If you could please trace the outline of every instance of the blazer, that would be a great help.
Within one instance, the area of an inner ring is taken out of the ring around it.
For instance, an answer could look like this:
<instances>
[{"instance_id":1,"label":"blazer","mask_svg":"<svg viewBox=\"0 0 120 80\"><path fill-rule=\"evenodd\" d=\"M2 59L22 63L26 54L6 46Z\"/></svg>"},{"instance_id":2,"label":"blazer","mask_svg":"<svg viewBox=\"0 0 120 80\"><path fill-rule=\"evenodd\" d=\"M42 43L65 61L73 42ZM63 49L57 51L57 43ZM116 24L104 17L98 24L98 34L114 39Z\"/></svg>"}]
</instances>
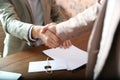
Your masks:
<instances>
[{"instance_id":1,"label":"blazer","mask_svg":"<svg viewBox=\"0 0 120 80\"><path fill-rule=\"evenodd\" d=\"M28 4L27 0L0 0L0 20L2 24L4 30L6 34L6 37L4 41L4 45L3 56L5 57L7 55L14 53L18 51L23 50L28 48L34 44L35 46L35 43L30 41L28 37L29 30L32 25L33 21L32 22L33 18L33 17L31 13L30 5ZM44 17L44 24L50 23L52 21L51 17L55 19L52 20L57 21L60 19L55 17L58 16L59 18L59 11L56 5L55 4L54 0L40 0L41 2L43 12L44 16L43 19ZM57 13L54 13L55 12Z\"/></svg>"},{"instance_id":2,"label":"blazer","mask_svg":"<svg viewBox=\"0 0 120 80\"><path fill-rule=\"evenodd\" d=\"M56 28L56 32L60 39L63 41L67 39L69 39L78 35L85 32L86 30L91 29L92 29L92 33L91 33L88 45L88 61L86 69L86 77L88 80L91 79L101 79L99 80L106 79L120 79L120 8L119 10L120 4L120 0L102 0L101 2L97 3L86 10L84 12L80 13L76 16L64 22L58 24ZM104 31L107 26L107 32L105 31ZM108 11L108 7L109 9ZM104 33L106 32L106 34ZM107 19L108 18L110 19Z\"/></svg>"}]
</instances>

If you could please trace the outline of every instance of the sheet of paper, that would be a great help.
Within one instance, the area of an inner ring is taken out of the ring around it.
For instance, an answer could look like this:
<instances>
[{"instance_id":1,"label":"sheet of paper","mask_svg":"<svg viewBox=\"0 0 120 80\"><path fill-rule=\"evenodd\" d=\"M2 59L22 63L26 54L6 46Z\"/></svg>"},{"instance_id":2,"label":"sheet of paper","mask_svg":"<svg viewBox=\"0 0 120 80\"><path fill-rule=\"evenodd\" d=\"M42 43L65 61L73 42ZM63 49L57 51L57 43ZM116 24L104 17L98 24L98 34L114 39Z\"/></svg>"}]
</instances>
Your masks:
<instances>
[{"instance_id":1,"label":"sheet of paper","mask_svg":"<svg viewBox=\"0 0 120 80\"><path fill-rule=\"evenodd\" d=\"M46 71L45 66L47 66L48 64L52 67L51 68L52 71L56 70L60 70L67 69L66 63L61 60L49 60L49 64L48 61L40 61L30 62L29 64L29 68L28 72L41 72Z\"/></svg>"},{"instance_id":2,"label":"sheet of paper","mask_svg":"<svg viewBox=\"0 0 120 80\"><path fill-rule=\"evenodd\" d=\"M67 66L67 70L73 70L87 63L88 55L88 53L87 52L80 49L72 45L71 47L66 49L58 47L59 48L55 48L42 51L48 56L54 59L55 60L62 60L66 62Z\"/></svg>"},{"instance_id":3,"label":"sheet of paper","mask_svg":"<svg viewBox=\"0 0 120 80\"><path fill-rule=\"evenodd\" d=\"M10 72L4 71L0 71L0 80L18 80L22 74L18 73Z\"/></svg>"}]
</instances>

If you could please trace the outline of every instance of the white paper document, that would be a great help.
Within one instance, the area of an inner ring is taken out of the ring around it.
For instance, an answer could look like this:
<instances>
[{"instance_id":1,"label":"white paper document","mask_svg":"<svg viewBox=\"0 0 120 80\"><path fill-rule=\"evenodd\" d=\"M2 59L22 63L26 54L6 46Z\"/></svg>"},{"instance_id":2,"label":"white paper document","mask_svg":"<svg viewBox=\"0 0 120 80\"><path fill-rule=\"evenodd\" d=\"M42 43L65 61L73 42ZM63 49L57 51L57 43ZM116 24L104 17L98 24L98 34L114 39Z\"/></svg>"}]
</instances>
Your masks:
<instances>
[{"instance_id":1,"label":"white paper document","mask_svg":"<svg viewBox=\"0 0 120 80\"><path fill-rule=\"evenodd\" d=\"M10 72L4 71L0 71L0 80L18 80L22 74L18 73Z\"/></svg>"},{"instance_id":2,"label":"white paper document","mask_svg":"<svg viewBox=\"0 0 120 80\"><path fill-rule=\"evenodd\" d=\"M40 61L30 62L29 64L29 68L28 72L41 72L46 71L45 66L49 66L47 65L51 66L51 69L52 71L57 70L61 70L66 69L66 63L60 60L49 60L49 64L48 65L48 61Z\"/></svg>"},{"instance_id":3,"label":"white paper document","mask_svg":"<svg viewBox=\"0 0 120 80\"><path fill-rule=\"evenodd\" d=\"M87 63L88 57L88 53L87 52L80 49L72 45L71 47L66 49L58 47L59 48L55 48L42 51L48 56L54 59L55 60L62 60L66 63L67 67L66 69L69 70L73 70Z\"/></svg>"},{"instance_id":4,"label":"white paper document","mask_svg":"<svg viewBox=\"0 0 120 80\"><path fill-rule=\"evenodd\" d=\"M80 49L72 45L71 47L66 49L58 47L58 48L44 50L43 52L48 56L54 59L52 60L43 61L39 61L31 62L29 63L29 67L28 72L41 72L46 71L45 66L49 65L48 64L52 67L51 68L52 71L57 70L62 70L64 69L69 70L73 70L80 67L81 66L87 63L88 58L88 54L87 52ZM49 61L49 63L47 62Z\"/></svg>"}]
</instances>

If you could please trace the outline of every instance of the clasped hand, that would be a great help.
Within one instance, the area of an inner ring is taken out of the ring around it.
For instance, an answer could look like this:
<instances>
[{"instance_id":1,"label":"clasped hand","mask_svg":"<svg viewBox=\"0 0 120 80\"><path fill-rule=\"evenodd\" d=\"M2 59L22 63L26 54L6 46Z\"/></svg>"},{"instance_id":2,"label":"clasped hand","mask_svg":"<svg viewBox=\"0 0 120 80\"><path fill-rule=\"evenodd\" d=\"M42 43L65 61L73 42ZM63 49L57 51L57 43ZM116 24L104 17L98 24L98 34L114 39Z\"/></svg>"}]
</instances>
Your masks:
<instances>
[{"instance_id":1,"label":"clasped hand","mask_svg":"<svg viewBox=\"0 0 120 80\"><path fill-rule=\"evenodd\" d=\"M55 48L59 46L62 47L67 48L72 45L71 41L69 40L64 41L64 42L60 40L60 39L56 34L56 24L55 23L52 23L48 24L44 26L40 27L42 26L34 26L32 30L32 35L34 39L36 38L40 38L43 42L44 44L50 48Z\"/></svg>"},{"instance_id":2,"label":"clasped hand","mask_svg":"<svg viewBox=\"0 0 120 80\"><path fill-rule=\"evenodd\" d=\"M49 23L51 24L47 24L44 28L43 26L42 33L46 33L47 31L54 35L54 37L52 37L52 34L51 37L53 38L50 39L48 39L52 42L51 45L47 44L44 44L47 46L51 48L60 46L61 47L67 48L72 45L71 41L69 40L64 41L63 43L57 35L56 30L56 23ZM53 46L53 47L50 46L54 45ZM49 35L49 37L50 37L50 36ZM49 42L50 41L48 41L48 42Z\"/></svg>"}]
</instances>

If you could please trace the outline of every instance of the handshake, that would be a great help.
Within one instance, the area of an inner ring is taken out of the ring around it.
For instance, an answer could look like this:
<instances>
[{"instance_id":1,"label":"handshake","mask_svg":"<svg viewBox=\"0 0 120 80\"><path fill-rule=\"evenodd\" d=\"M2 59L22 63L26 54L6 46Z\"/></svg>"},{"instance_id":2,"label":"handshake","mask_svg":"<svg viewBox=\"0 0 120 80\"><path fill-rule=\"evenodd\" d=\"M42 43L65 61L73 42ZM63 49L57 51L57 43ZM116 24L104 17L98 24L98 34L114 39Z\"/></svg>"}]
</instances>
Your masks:
<instances>
[{"instance_id":1,"label":"handshake","mask_svg":"<svg viewBox=\"0 0 120 80\"><path fill-rule=\"evenodd\" d=\"M68 47L72 45L71 41L70 40L62 41L61 40L57 35L56 30L56 25L58 24L54 23L49 23L51 24L48 24L44 26L33 26L32 31L32 38L35 39L40 38L43 42L44 44L50 48L54 48L59 46L60 47L68 48Z\"/></svg>"}]
</instances>

